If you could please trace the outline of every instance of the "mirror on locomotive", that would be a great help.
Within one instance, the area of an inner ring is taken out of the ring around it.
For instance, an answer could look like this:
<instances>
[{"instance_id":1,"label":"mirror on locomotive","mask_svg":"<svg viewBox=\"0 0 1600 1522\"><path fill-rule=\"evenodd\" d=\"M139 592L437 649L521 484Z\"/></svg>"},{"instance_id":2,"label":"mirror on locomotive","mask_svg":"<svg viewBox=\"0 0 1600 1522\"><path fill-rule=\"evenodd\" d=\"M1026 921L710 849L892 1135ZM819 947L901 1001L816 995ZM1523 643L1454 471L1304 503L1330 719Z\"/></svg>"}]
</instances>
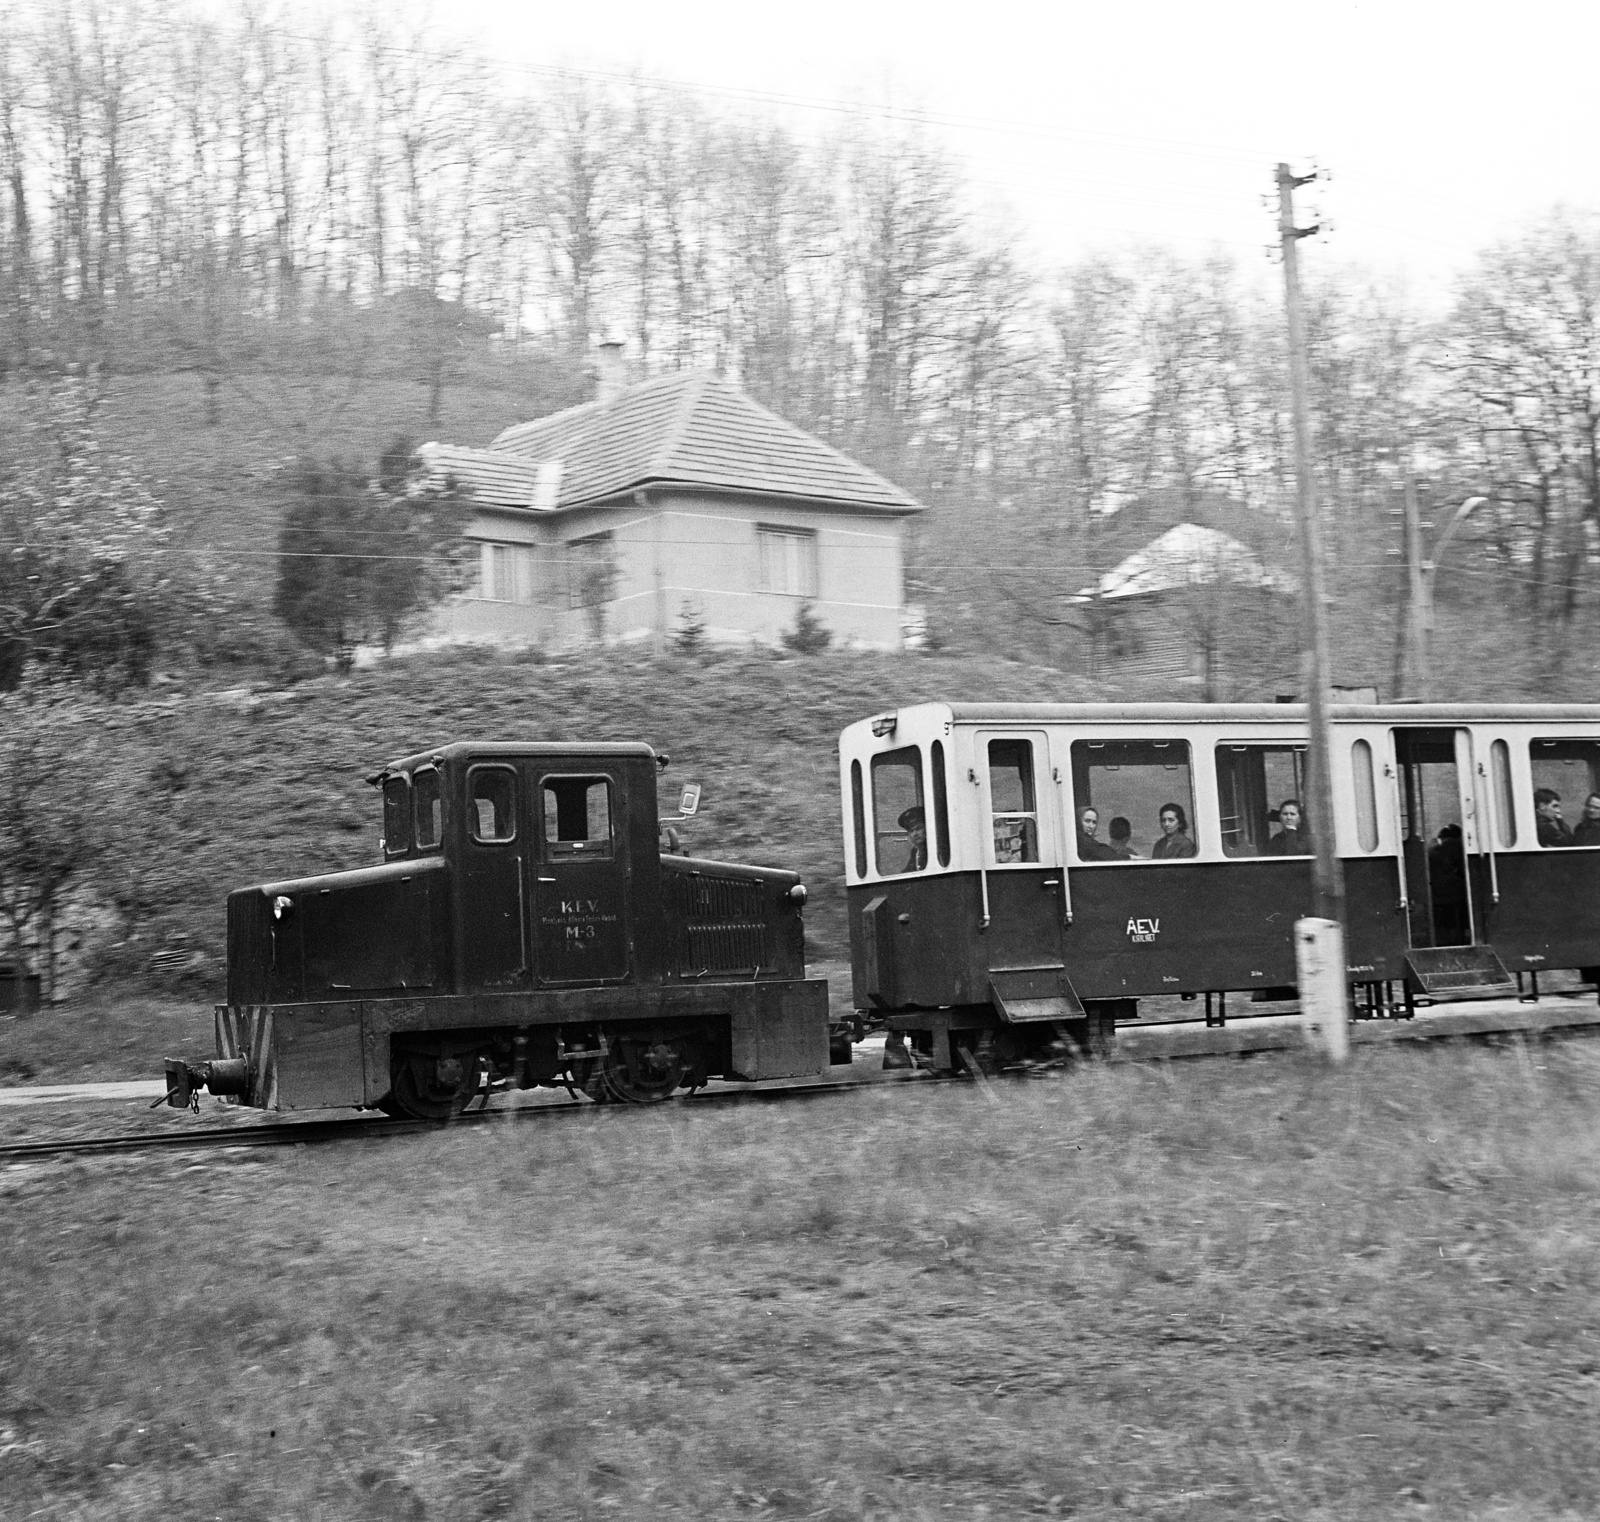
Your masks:
<instances>
[{"instance_id":1,"label":"mirror on locomotive","mask_svg":"<svg viewBox=\"0 0 1600 1522\"><path fill-rule=\"evenodd\" d=\"M1487 869L1480 852L1471 733L1463 728L1396 728L1394 732L1400 833L1408 892L1408 929L1411 946L1421 948L1476 944L1487 939L1484 915L1489 899Z\"/></svg>"}]
</instances>

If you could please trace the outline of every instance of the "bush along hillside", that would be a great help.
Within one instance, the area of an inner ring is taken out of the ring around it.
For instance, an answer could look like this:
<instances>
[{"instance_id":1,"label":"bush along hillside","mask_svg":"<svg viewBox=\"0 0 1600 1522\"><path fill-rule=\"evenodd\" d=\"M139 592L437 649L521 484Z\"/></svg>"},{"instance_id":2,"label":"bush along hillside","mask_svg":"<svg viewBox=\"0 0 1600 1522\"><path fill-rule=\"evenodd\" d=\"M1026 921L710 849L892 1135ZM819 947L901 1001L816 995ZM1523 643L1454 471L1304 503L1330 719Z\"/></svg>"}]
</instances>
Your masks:
<instances>
[{"instance_id":1,"label":"bush along hillside","mask_svg":"<svg viewBox=\"0 0 1600 1522\"><path fill-rule=\"evenodd\" d=\"M62 963L74 976L172 984L220 997L224 986L225 898L230 889L256 882L375 864L381 827L378 795L362 779L393 756L453 740L646 741L673 758L660 786L664 812L671 812L682 782L702 784L701 813L680 832L690 854L801 871L811 890L807 935L813 960L847 956L837 758L837 734L849 721L896 706L931 699L1081 699L1094 696L1082 682L1041 667L946 657L831 654L804 659L757 653L688 657L602 651L558 665L473 648L401 658L282 690L162 688L113 706L83 696L10 695L0 750L27 752L37 783L34 833L56 834L72 868L59 889L67 929ZM62 805L68 796L90 805L86 819Z\"/></svg>"}]
</instances>

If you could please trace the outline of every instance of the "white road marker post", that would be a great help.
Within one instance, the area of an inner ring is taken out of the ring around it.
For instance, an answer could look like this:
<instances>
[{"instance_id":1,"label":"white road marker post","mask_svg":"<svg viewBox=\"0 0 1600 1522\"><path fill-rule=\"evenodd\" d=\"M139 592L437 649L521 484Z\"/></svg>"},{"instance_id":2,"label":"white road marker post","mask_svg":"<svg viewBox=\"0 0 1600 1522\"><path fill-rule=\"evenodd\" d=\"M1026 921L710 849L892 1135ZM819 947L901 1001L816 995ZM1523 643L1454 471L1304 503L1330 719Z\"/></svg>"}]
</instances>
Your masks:
<instances>
[{"instance_id":1,"label":"white road marker post","mask_svg":"<svg viewBox=\"0 0 1600 1522\"><path fill-rule=\"evenodd\" d=\"M1308 1048L1320 1053L1336 1064L1347 1059L1349 1047L1344 929L1337 920L1308 917L1296 921L1294 930L1301 1027Z\"/></svg>"}]
</instances>

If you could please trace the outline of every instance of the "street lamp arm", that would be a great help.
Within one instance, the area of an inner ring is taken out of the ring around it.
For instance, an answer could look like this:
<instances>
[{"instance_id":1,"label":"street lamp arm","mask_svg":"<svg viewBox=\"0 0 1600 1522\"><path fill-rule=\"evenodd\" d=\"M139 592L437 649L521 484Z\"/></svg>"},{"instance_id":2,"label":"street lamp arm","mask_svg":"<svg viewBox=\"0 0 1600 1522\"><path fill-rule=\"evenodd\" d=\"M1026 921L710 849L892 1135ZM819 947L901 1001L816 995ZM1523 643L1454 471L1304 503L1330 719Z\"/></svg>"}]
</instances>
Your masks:
<instances>
[{"instance_id":1,"label":"street lamp arm","mask_svg":"<svg viewBox=\"0 0 1600 1522\"><path fill-rule=\"evenodd\" d=\"M1424 570L1430 572L1435 569L1450 541L1462 523L1481 505L1488 500L1486 496L1475 496L1467 499L1458 507L1443 531L1434 548L1431 558L1424 562Z\"/></svg>"}]
</instances>

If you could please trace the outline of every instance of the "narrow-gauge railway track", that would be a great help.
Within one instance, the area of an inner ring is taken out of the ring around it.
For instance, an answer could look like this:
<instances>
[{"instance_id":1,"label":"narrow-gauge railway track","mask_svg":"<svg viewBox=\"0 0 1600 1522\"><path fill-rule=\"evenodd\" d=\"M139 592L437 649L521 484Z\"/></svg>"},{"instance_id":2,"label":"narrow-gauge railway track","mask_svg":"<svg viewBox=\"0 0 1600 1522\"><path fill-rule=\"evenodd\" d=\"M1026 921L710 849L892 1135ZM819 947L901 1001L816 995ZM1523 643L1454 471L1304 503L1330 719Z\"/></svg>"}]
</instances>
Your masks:
<instances>
[{"instance_id":1,"label":"narrow-gauge railway track","mask_svg":"<svg viewBox=\"0 0 1600 1522\"><path fill-rule=\"evenodd\" d=\"M87 1136L0 1145L0 1163L15 1163L66 1155L100 1155L162 1151L194 1151L305 1145L412 1134L436 1134L489 1124L507 1124L597 1109L592 1103L562 1101L511 1108L470 1110L447 1122L400 1120L374 1114L327 1119L201 1128L147 1135ZM704 1090L676 1101L688 1105L725 1104L822 1095L912 1081L922 1083L946 1081L925 1073L909 1073L895 1078L854 1079L750 1088ZM633 1107L605 1106L605 1112Z\"/></svg>"}]
</instances>

